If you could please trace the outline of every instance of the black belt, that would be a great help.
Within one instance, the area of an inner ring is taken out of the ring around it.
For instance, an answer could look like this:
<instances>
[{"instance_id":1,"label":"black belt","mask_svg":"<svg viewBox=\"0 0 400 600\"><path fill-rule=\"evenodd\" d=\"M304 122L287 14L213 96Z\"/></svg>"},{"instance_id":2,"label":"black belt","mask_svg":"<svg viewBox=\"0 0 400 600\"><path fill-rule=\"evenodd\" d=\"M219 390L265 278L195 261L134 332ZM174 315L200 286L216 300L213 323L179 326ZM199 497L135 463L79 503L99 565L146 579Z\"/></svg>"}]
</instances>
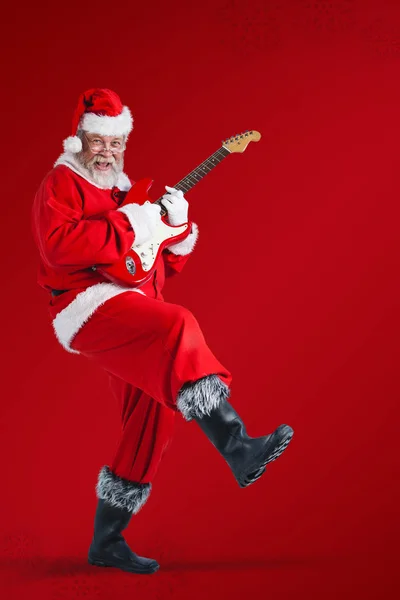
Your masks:
<instances>
[{"instance_id":1,"label":"black belt","mask_svg":"<svg viewBox=\"0 0 400 600\"><path fill-rule=\"evenodd\" d=\"M58 290L52 289L51 292L51 294L53 297L58 296L68 291L69 290Z\"/></svg>"}]
</instances>

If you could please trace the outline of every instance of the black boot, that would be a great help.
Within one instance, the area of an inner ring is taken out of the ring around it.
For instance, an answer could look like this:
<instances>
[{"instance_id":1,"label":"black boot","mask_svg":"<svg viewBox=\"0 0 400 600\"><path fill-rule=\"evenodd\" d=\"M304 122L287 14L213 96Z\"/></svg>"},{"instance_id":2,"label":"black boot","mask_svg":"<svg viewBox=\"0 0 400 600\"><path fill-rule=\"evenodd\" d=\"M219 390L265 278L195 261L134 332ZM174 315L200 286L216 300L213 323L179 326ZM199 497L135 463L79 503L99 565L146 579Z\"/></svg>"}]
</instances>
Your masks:
<instances>
[{"instance_id":1,"label":"black boot","mask_svg":"<svg viewBox=\"0 0 400 600\"><path fill-rule=\"evenodd\" d=\"M122 531L127 527L132 516L132 512L122 508L118 508L99 498L95 517L94 532L94 536L89 550L88 561L91 565L107 567L115 567L125 571L141 574L150 574L155 572L159 569L159 565L155 560L141 557L132 552L122 535Z\"/></svg>"},{"instance_id":2,"label":"black boot","mask_svg":"<svg viewBox=\"0 0 400 600\"><path fill-rule=\"evenodd\" d=\"M252 438L247 435L244 424L239 416L226 399L222 399L217 407L212 410L209 415L193 416L193 418L229 465L240 487L246 487L254 482L265 472L265 468L268 463L275 460L285 450L293 435L293 429L287 425L281 425L271 434L262 437Z\"/></svg>"}]
</instances>

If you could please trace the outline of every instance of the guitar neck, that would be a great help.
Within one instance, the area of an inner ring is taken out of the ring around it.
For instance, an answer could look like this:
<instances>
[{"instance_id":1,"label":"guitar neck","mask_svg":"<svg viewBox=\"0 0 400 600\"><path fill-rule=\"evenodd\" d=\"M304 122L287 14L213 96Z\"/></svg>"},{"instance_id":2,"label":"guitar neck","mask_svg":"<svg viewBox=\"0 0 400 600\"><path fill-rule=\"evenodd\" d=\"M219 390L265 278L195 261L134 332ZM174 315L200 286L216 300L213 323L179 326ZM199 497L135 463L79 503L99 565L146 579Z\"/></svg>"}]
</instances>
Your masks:
<instances>
[{"instance_id":1,"label":"guitar neck","mask_svg":"<svg viewBox=\"0 0 400 600\"><path fill-rule=\"evenodd\" d=\"M192 188L200 181L225 158L231 153L223 146L222 146L176 184L173 187L185 193L189 191ZM156 200L155 203L159 204L162 199L162 196Z\"/></svg>"}]
</instances>

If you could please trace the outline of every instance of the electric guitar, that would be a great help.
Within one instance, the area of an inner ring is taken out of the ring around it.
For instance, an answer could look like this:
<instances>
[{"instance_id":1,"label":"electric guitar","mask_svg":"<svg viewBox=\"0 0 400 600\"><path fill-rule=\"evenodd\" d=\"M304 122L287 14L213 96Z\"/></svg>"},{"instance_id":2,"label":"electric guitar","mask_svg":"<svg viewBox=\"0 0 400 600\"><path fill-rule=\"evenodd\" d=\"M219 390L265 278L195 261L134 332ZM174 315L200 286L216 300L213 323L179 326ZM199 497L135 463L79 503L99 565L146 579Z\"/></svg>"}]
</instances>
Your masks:
<instances>
[{"instance_id":1,"label":"electric guitar","mask_svg":"<svg viewBox=\"0 0 400 600\"><path fill-rule=\"evenodd\" d=\"M133 245L131 249L122 259L111 265L92 267L114 283L125 286L136 287L146 282L153 274L156 261L164 249L186 238L189 234L189 222L179 226L169 226L167 219L167 212L161 204L162 196L153 203L161 205L161 218L156 230L151 239L140 245ZM227 156L234 153L243 153L248 145L252 141L258 142L261 137L260 133L254 130L238 134L222 142L222 146L173 187L186 193L198 183L206 175ZM139 181L132 187L121 206L130 203L142 204L146 201L151 201L147 193L154 181L147 178Z\"/></svg>"}]
</instances>

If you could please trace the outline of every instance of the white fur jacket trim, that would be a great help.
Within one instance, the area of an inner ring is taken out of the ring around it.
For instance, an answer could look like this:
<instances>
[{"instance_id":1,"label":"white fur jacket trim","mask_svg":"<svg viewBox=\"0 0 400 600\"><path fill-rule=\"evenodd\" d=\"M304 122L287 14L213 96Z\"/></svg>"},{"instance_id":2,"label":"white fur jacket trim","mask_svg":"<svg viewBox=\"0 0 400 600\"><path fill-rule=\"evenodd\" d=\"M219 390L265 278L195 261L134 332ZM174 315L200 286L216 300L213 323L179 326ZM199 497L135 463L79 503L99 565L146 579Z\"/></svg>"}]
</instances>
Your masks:
<instances>
[{"instance_id":1,"label":"white fur jacket trim","mask_svg":"<svg viewBox=\"0 0 400 600\"><path fill-rule=\"evenodd\" d=\"M145 214L143 214L141 205L134 203L130 203L116 210L125 214L128 219L131 226L135 234L134 245L140 245L147 241L151 238L151 232L148 226L148 219Z\"/></svg>"},{"instance_id":2,"label":"white fur jacket trim","mask_svg":"<svg viewBox=\"0 0 400 600\"><path fill-rule=\"evenodd\" d=\"M183 256L188 254L192 252L197 242L198 238L198 227L196 223L192 223L192 227L191 232L184 240L175 244L168 246L168 250L174 254Z\"/></svg>"},{"instance_id":3,"label":"white fur jacket trim","mask_svg":"<svg viewBox=\"0 0 400 600\"><path fill-rule=\"evenodd\" d=\"M59 342L68 352L78 354L79 352L71 348L71 343L78 332L100 306L110 299L122 293L129 292L136 292L145 295L142 291L136 288L127 288L111 283L99 283L89 287L78 294L75 298L69 305L59 312L53 321L53 326L55 334Z\"/></svg>"}]
</instances>

